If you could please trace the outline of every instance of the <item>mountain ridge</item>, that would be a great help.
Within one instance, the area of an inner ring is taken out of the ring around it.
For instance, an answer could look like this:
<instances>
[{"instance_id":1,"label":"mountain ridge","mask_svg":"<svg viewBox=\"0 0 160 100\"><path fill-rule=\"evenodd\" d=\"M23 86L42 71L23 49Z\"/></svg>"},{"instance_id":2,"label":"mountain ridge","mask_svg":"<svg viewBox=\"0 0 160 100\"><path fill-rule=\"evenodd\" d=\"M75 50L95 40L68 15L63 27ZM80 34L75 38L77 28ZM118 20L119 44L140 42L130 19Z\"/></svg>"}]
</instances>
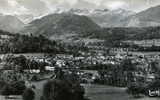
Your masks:
<instances>
[{"instance_id":1,"label":"mountain ridge","mask_svg":"<svg viewBox=\"0 0 160 100\"><path fill-rule=\"evenodd\" d=\"M25 33L25 32L28 33L26 32L33 33L35 35L37 35L42 34L47 36L48 37L49 37L55 34L57 35L60 34L58 35L67 34L83 34L91 30L101 29L100 28L100 27L90 19L88 17L84 16L77 15L73 14L63 13L61 14L53 14L45 16L39 19L35 20L28 24L28 26L26 26L22 32Z\"/></svg>"}]
</instances>

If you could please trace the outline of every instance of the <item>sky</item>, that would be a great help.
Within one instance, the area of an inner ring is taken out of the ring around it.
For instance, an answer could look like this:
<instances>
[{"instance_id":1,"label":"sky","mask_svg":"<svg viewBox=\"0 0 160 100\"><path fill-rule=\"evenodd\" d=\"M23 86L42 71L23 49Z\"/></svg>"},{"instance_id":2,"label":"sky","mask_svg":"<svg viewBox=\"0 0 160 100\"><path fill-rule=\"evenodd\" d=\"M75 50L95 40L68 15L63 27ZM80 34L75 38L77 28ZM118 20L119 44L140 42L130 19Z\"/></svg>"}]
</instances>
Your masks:
<instances>
[{"instance_id":1,"label":"sky","mask_svg":"<svg viewBox=\"0 0 160 100\"><path fill-rule=\"evenodd\" d=\"M78 8L96 9L106 9L104 8L115 10L113 9L118 9L120 8L130 10L137 12L141 11L153 6L160 5L160 0L0 0L0 13L11 14L15 14L19 15L26 14L31 14L35 16L40 16L48 13L52 13L58 8L63 9Z\"/></svg>"}]
</instances>

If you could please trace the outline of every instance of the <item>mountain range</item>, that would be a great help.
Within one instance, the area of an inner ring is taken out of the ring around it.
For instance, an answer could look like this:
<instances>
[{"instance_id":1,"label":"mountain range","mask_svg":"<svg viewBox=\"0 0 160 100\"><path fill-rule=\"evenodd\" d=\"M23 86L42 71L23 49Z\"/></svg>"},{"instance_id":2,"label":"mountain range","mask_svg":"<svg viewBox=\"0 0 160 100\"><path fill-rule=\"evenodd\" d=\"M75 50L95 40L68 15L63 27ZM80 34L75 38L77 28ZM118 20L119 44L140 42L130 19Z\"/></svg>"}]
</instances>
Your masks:
<instances>
[{"instance_id":1,"label":"mountain range","mask_svg":"<svg viewBox=\"0 0 160 100\"><path fill-rule=\"evenodd\" d=\"M129 16L134 14L134 12L125 10L123 9L112 10L104 9L98 9L92 10L82 9L84 10L80 9L71 9L71 10L67 12L79 15L84 15L90 18L96 23L102 27L121 27L123 26L124 27L123 23L125 22L121 22L121 20L125 19Z\"/></svg>"},{"instance_id":2,"label":"mountain range","mask_svg":"<svg viewBox=\"0 0 160 100\"><path fill-rule=\"evenodd\" d=\"M71 13L72 13L80 15L84 15L90 18L96 23L102 27L142 27L159 26L160 24L160 6L155 6L157 7L152 7L148 9L138 13L133 12L128 10L120 9L115 10L101 9L90 10L84 9L72 9L68 12Z\"/></svg>"},{"instance_id":3,"label":"mountain range","mask_svg":"<svg viewBox=\"0 0 160 100\"><path fill-rule=\"evenodd\" d=\"M149 27L160 26L160 6L155 6L157 7L152 7L148 9L138 13L133 12L128 10L120 9L115 10L103 9L76 9L64 10L58 9L53 12L53 13L36 19L31 15L13 15L15 16L9 15L0 15L0 29L3 30L11 32L18 32L26 34L32 34L37 35L41 34L46 36L50 38L58 38L55 36L65 36L61 38L63 39L65 37L73 37L76 35L80 36L91 32L95 30L101 30L101 28L105 28L124 27ZM25 21L28 24L24 24Z\"/></svg>"}]
</instances>

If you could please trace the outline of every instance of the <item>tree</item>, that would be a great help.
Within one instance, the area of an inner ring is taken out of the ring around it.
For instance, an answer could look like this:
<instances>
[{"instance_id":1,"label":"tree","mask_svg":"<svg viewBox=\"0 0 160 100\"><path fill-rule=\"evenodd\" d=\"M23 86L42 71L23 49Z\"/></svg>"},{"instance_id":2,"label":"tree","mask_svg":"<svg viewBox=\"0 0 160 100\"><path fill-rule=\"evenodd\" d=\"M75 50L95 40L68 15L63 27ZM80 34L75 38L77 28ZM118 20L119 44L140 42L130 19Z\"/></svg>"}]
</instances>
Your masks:
<instances>
[{"instance_id":1,"label":"tree","mask_svg":"<svg viewBox=\"0 0 160 100\"><path fill-rule=\"evenodd\" d=\"M12 95L14 90L15 90L13 87L12 88L10 84L6 84L1 90L1 95L3 95L7 97L10 95Z\"/></svg>"},{"instance_id":2,"label":"tree","mask_svg":"<svg viewBox=\"0 0 160 100\"><path fill-rule=\"evenodd\" d=\"M56 75L56 79L58 79L62 80L66 77L64 77L64 73L61 68L57 67L56 67L54 71L55 75Z\"/></svg>"},{"instance_id":3,"label":"tree","mask_svg":"<svg viewBox=\"0 0 160 100\"><path fill-rule=\"evenodd\" d=\"M35 93L31 88L27 88L22 95L23 100L34 100L35 98Z\"/></svg>"},{"instance_id":4,"label":"tree","mask_svg":"<svg viewBox=\"0 0 160 100\"><path fill-rule=\"evenodd\" d=\"M158 61L153 61L150 63L150 67L152 68L148 69L152 72L159 74L160 70L159 63Z\"/></svg>"},{"instance_id":5,"label":"tree","mask_svg":"<svg viewBox=\"0 0 160 100\"><path fill-rule=\"evenodd\" d=\"M122 73L123 75L126 71L127 75L127 80L129 83L132 82L133 78L133 71L137 70L136 69L136 68L132 62L132 60L130 59L125 59L121 64L120 66L121 70L120 70Z\"/></svg>"},{"instance_id":6,"label":"tree","mask_svg":"<svg viewBox=\"0 0 160 100\"><path fill-rule=\"evenodd\" d=\"M132 95L134 97L140 97L140 94L145 94L145 90L146 88L144 87L146 86L140 83L133 83L131 84L127 87L127 93Z\"/></svg>"},{"instance_id":7,"label":"tree","mask_svg":"<svg viewBox=\"0 0 160 100\"><path fill-rule=\"evenodd\" d=\"M152 82L148 84L146 88L149 89L159 89L160 85L160 80L158 79L156 80L155 80Z\"/></svg>"},{"instance_id":8,"label":"tree","mask_svg":"<svg viewBox=\"0 0 160 100\"><path fill-rule=\"evenodd\" d=\"M56 79L52 80L51 80L47 82L44 86L43 91L43 97L42 95L41 100L84 100L84 88L79 85L81 84L76 83L78 84L71 84L70 82L62 80Z\"/></svg>"},{"instance_id":9,"label":"tree","mask_svg":"<svg viewBox=\"0 0 160 100\"><path fill-rule=\"evenodd\" d=\"M60 80L53 80L49 81L44 85L43 92L42 100L71 100L71 92L69 88L69 84L66 84L64 81Z\"/></svg>"}]
</instances>

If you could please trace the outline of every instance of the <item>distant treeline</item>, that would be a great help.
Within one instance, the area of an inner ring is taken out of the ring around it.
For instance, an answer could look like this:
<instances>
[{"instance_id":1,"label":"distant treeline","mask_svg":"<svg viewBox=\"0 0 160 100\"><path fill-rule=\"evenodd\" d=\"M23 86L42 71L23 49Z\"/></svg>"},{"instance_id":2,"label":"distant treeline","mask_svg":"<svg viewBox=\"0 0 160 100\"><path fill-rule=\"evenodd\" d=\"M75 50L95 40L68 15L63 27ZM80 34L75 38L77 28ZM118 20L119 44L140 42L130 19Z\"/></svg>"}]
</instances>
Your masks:
<instances>
[{"instance_id":1,"label":"distant treeline","mask_svg":"<svg viewBox=\"0 0 160 100\"><path fill-rule=\"evenodd\" d=\"M133 48L137 50L136 51L149 52L154 52L152 51L159 52L160 50L160 46L155 46L153 45L149 47L144 47L138 46L135 48Z\"/></svg>"},{"instance_id":2,"label":"distant treeline","mask_svg":"<svg viewBox=\"0 0 160 100\"><path fill-rule=\"evenodd\" d=\"M121 44L116 47L127 48L128 48L132 51L136 51L149 52L154 52L152 51L159 52L160 50L160 46L154 45L155 44L148 46L146 46L134 44L130 44L122 42L123 43L119 43Z\"/></svg>"}]
</instances>

